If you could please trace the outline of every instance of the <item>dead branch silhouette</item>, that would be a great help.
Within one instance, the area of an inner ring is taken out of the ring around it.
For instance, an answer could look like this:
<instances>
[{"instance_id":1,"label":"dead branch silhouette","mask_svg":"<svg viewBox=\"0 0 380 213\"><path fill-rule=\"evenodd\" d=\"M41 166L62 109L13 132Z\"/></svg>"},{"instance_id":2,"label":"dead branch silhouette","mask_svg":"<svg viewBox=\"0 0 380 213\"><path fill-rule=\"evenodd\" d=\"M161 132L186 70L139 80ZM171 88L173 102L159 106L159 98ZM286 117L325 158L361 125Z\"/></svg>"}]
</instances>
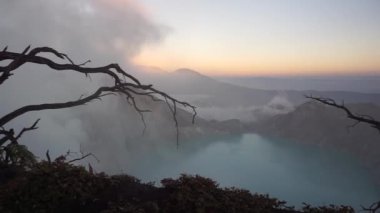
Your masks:
<instances>
[{"instance_id":1,"label":"dead branch silhouette","mask_svg":"<svg viewBox=\"0 0 380 213\"><path fill-rule=\"evenodd\" d=\"M347 117L355 121L355 123L354 124L349 126L350 127L354 127L358 124L360 123L364 123L368 124L373 128L378 129L376 130L380 131L380 121L376 120L372 117L368 115L365 115L354 113L344 105L343 101L342 104L338 104L334 99L321 97L314 97L310 95L306 95L305 97L307 98L321 103L327 105L343 110L346 113ZM380 201L377 201L372 204L368 207L361 206L362 210L367 212L374 213L380 210Z\"/></svg>"},{"instance_id":2,"label":"dead branch silhouette","mask_svg":"<svg viewBox=\"0 0 380 213\"><path fill-rule=\"evenodd\" d=\"M344 102L341 103L343 104L338 104L334 99L321 97L314 97L310 95L306 95L305 97L307 98L321 103L327 105L343 110L346 113L347 117L355 121L355 123L349 127L353 127L355 126L359 123L366 123L370 125L371 127L376 129L380 132L380 121L375 120L375 119L368 115L363 115L351 112L351 110L347 108L344 104Z\"/></svg>"},{"instance_id":3,"label":"dead branch silhouette","mask_svg":"<svg viewBox=\"0 0 380 213\"><path fill-rule=\"evenodd\" d=\"M190 108L193 112L192 122L194 123L196 114L195 106L183 101L174 98L166 93L155 88L150 84L146 85L141 83L137 78L123 70L118 64L114 63L100 67L85 67L90 60L76 65L69 56L54 49L49 47L39 47L32 49L29 45L22 53L10 52L7 47L0 51L0 61L11 61L5 66L0 66L0 86L4 84L17 70L18 68L27 63L45 65L56 71L72 71L82 73L86 76L97 74L105 75L111 77L114 81L113 86L102 86L88 96L81 96L79 99L66 102L48 103L33 105L26 105L0 117L0 135L4 135L0 140L0 146L2 146L8 141L16 144L18 140L25 132L37 129L38 119L29 127L24 127L16 136L13 129L6 129L5 125L11 121L26 113L34 111L40 111L54 109L61 109L74 107L86 104L94 100L100 100L104 96L117 94L122 95L126 98L135 111L138 112L144 125L144 132L146 126L143 113L149 111L139 107L135 100L137 96L149 97L153 101L160 101L165 100L172 114L177 134L176 133L177 146L179 141L178 132L178 123L176 117L177 105L187 108ZM38 55L42 53L50 54L58 59L62 60L66 63L59 63L51 59Z\"/></svg>"},{"instance_id":4,"label":"dead branch silhouette","mask_svg":"<svg viewBox=\"0 0 380 213\"><path fill-rule=\"evenodd\" d=\"M377 202L376 202L372 204L368 207L361 206L362 210L365 211L372 213L374 213L378 212L379 209L380 211L380 201L379 201Z\"/></svg>"}]
</instances>

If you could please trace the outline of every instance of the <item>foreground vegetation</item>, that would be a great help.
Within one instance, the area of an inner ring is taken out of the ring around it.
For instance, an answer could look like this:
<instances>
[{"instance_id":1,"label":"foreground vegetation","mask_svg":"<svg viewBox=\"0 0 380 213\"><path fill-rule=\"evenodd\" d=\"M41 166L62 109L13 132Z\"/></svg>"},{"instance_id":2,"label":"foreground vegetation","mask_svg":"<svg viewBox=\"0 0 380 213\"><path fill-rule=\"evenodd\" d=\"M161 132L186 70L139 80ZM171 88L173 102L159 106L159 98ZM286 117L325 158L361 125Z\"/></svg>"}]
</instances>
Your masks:
<instances>
[{"instance_id":1,"label":"foreground vegetation","mask_svg":"<svg viewBox=\"0 0 380 213\"><path fill-rule=\"evenodd\" d=\"M353 208L344 206L312 207L305 205L300 211L288 206L284 202L266 195L252 194L249 191L235 188L222 188L213 180L199 176L183 175L177 179L165 179L161 181L162 186L158 187L151 183L142 183L137 179L128 175L116 175L110 176L103 173L93 173L91 169L87 170L83 167L70 164L59 158L52 162L46 161L39 162L29 167L1 164L0 169L0 212L101 212L105 213L120 212L209 212L353 212Z\"/></svg>"},{"instance_id":2,"label":"foreground vegetation","mask_svg":"<svg viewBox=\"0 0 380 213\"><path fill-rule=\"evenodd\" d=\"M28 151L26 146L20 145L19 140L25 132L37 129L38 119L29 127L25 127L17 133L8 123L29 112L69 108L83 105L108 95L120 95L126 98L140 116L145 127L144 113L150 110L139 108L136 97L149 98L153 101L161 101L167 104L173 118L176 130L176 140L178 146L179 136L177 114L177 106L189 107L193 112L192 123L194 123L196 114L195 107L189 103L178 100L150 85L145 85L133 76L126 72L117 64L111 64L100 67L86 67L89 61L79 64L74 63L67 55L49 47L39 47L30 50L30 45L21 53L7 51L7 46L0 53L0 61L11 61L8 65L0 67L0 85L9 80L17 69L25 64L41 64L57 71L69 70L84 74L89 77L93 74L101 74L114 80L114 85L101 85L91 94L66 102L46 103L34 105L26 105L0 117L0 212L101 212L105 213L120 212L200 212L329 212L353 212L352 207L344 206L312 207L306 204L299 210L287 206L286 202L271 198L267 195L253 194L246 190L231 188L222 188L213 180L198 176L183 175L177 179L165 179L161 181L162 186L158 187L150 183L142 183L137 179L128 175L118 175L110 176L103 173L94 173L90 166L88 171L83 167L74 165L63 156L51 161L47 152L47 161L36 162L33 154ZM349 118L362 122L368 123L377 128L380 123L362 116L355 116L346 108L337 104L329 99L315 99L323 103L343 109L347 112ZM42 55L49 54L62 61L55 61Z\"/></svg>"}]
</instances>

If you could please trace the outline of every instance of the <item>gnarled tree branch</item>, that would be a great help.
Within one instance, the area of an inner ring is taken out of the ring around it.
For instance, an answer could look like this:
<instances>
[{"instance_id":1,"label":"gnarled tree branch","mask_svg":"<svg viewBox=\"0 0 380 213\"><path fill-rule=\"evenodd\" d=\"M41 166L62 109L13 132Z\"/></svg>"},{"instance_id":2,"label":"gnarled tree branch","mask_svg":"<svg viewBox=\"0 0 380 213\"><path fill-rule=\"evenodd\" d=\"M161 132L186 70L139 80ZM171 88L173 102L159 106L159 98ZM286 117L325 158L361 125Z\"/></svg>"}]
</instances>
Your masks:
<instances>
[{"instance_id":1,"label":"gnarled tree branch","mask_svg":"<svg viewBox=\"0 0 380 213\"><path fill-rule=\"evenodd\" d=\"M370 125L372 127L380 131L380 121L375 120L375 119L370 116L366 115L355 114L348 109L344 104L345 103L340 104L336 103L336 101L330 98L316 97L315 97L307 95L305 97L312 100L319 102L326 105L332 106L334 107L342 110L346 113L347 117L355 121L357 121L351 126L355 126L359 123L366 123Z\"/></svg>"},{"instance_id":2,"label":"gnarled tree branch","mask_svg":"<svg viewBox=\"0 0 380 213\"><path fill-rule=\"evenodd\" d=\"M87 76L94 74L102 74L111 77L114 81L114 86L104 86L100 87L90 95L83 97L82 95L79 99L66 102L56 103L46 103L34 105L27 105L13 111L0 117L0 135L5 135L0 140L0 146L9 140L16 143L19 138L27 131L37 129L38 119L32 126L22 129L16 137L13 129L7 130L3 127L10 122L28 112L55 109L61 109L74 107L82 105L107 95L116 94L124 95L130 102L133 108L139 113L144 124L144 131L146 124L142 113L150 111L139 108L135 100L135 96L142 96L149 97L154 101L158 101L163 99L167 101L170 100L173 106L173 108L168 104L169 109L172 113L177 133L177 144L178 142L178 123L176 118L177 104L186 107L191 108L193 112L193 124L196 115L195 106L183 101L180 101L161 91L155 88L151 85L144 85L139 80L122 69L119 65L115 63L100 67L84 67L90 60L80 64L75 64L70 57L63 53L61 53L50 47L40 47L32 49L28 46L22 53L10 52L5 48L0 53L0 62L10 60L9 64L5 66L0 66L0 85L10 78L17 69L23 65L28 63L45 65L56 71L73 71L85 74ZM66 63L58 63L53 60L39 55L42 53L47 53L61 60L66 61Z\"/></svg>"},{"instance_id":3,"label":"gnarled tree branch","mask_svg":"<svg viewBox=\"0 0 380 213\"><path fill-rule=\"evenodd\" d=\"M321 103L327 105L343 110L346 113L347 117L355 121L355 123L348 127L353 127L360 123L366 123L370 125L371 127L376 129L380 132L380 121L376 120L370 116L368 115L355 114L343 104L345 103L343 101L342 104L338 104L334 99L328 98L318 97L314 97L310 95L306 95L305 97L307 98ZM365 207L361 206L363 211L369 212L372 213L378 212L379 209L380 211L380 201L378 201L369 206L370 207Z\"/></svg>"}]
</instances>

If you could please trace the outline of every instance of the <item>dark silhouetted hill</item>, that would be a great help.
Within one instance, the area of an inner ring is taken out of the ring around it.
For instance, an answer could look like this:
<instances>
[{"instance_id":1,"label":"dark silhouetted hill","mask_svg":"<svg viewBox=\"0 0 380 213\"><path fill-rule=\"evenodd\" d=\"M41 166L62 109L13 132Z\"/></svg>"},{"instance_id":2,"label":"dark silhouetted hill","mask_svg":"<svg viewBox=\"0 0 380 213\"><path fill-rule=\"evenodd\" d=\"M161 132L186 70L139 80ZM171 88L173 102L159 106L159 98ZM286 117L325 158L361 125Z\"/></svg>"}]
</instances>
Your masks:
<instances>
[{"instance_id":1,"label":"dark silhouetted hill","mask_svg":"<svg viewBox=\"0 0 380 213\"><path fill-rule=\"evenodd\" d=\"M300 143L313 144L322 147L327 147L350 153L357 157L380 178L380 156L377 151L380 150L380 132L366 124L358 124L354 126L355 121L348 119L343 111L339 109L314 102L309 102L299 106L294 111L287 114L278 115L253 125L255 131L268 136L291 140ZM380 119L380 106L373 104L350 104L346 106L353 111L362 114L369 115L376 119Z\"/></svg>"}]
</instances>

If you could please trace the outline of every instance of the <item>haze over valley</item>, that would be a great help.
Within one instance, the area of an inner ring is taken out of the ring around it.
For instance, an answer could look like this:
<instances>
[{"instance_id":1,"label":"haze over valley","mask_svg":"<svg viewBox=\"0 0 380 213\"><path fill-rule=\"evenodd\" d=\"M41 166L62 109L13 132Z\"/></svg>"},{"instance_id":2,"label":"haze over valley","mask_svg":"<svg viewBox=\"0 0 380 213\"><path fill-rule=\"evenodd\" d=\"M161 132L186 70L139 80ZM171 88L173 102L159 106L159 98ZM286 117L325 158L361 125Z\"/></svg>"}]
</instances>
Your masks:
<instances>
[{"instance_id":1,"label":"haze over valley","mask_svg":"<svg viewBox=\"0 0 380 213\"><path fill-rule=\"evenodd\" d=\"M107 88L105 93L88 102L70 107L52 107L47 110L33 110L3 124L0 132L21 132L38 119L38 128L32 127L16 140L35 155L38 161L54 159L66 153L69 159L80 158L85 152L95 155L72 163L90 168L90 174L104 172L109 175L128 174L158 186L163 178L175 178L183 174L197 174L214 179L223 187L236 187L276 197L299 209L303 202L313 205L350 205L356 210L380 200L380 133L376 123L380 118L380 30L380 4L377 0L300 1L296 0L276 1L221 1L217 4L210 1L189 1L119 0L70 0L32 1L15 0L0 2L0 48L4 49L0 54L0 121L9 113L28 105L43 105L47 103L69 103L84 100L100 88ZM10 75L4 73L14 55L21 54L28 45L32 47L49 47L65 55L50 51L43 51L15 69ZM309 97L330 100L330 105ZM8 142L0 142L1 151ZM95 68L89 73L85 73L86 68ZM103 71L111 66L104 76Z\"/></svg>"}]
</instances>

